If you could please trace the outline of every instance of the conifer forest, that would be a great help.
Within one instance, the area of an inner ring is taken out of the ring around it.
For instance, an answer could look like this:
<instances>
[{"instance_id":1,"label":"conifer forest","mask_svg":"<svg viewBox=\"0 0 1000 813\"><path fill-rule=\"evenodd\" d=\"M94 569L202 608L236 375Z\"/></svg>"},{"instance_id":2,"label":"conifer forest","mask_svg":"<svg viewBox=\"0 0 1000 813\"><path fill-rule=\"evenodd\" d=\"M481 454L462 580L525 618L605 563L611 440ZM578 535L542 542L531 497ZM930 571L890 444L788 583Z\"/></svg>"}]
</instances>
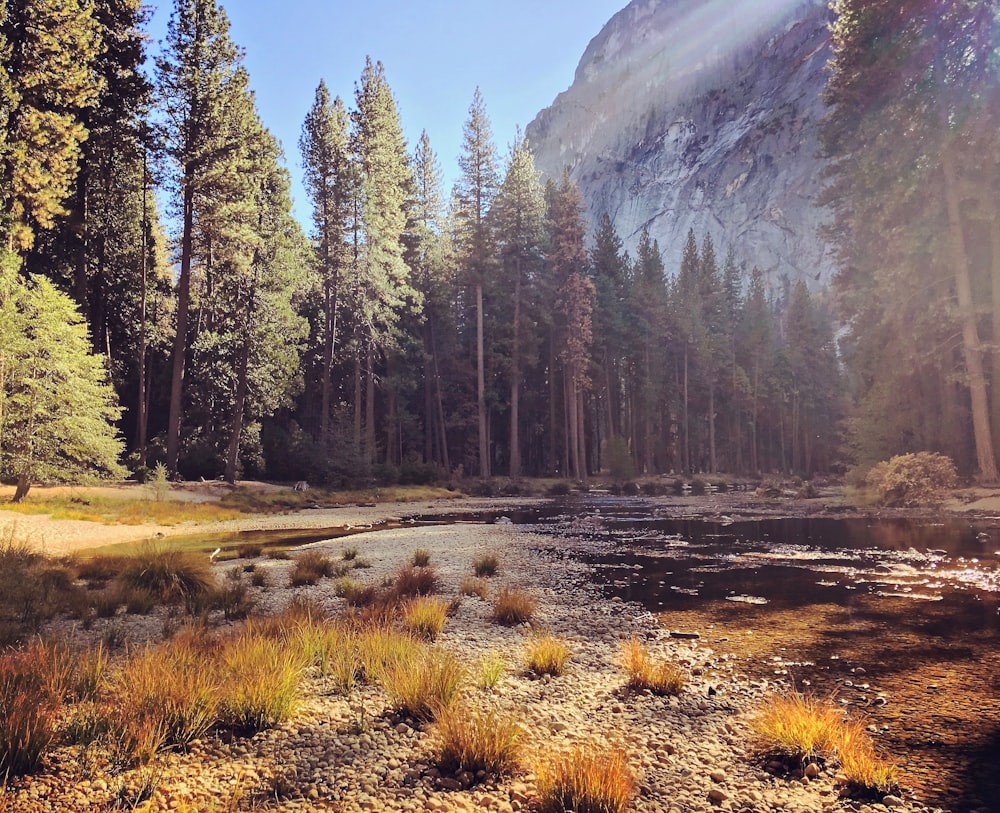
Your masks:
<instances>
[{"instance_id":1,"label":"conifer forest","mask_svg":"<svg viewBox=\"0 0 1000 813\"><path fill-rule=\"evenodd\" d=\"M668 267L648 234L628 254L608 215L592 230L570 174L543 180L520 133L492 133L487 102L478 92L469 100L454 188L443 189L441 161L427 135L408 145L386 69L374 56L359 68L353 98L333 97L320 77L294 153L286 156L258 113L243 55L216 0L175 0L167 37L154 59L144 33L148 11L139 0L0 0L0 479L18 484L18 499L35 483L99 474L143 476L160 462L181 478L254 478L341 486L361 482L425 482L450 478L553 476L583 481L602 471L618 478L671 473L840 474L907 451L946 453L965 476L996 482L1000 408L1000 102L997 49L1000 9L996 0L830 0L833 44L821 145L829 167L824 201L840 270L829 291L757 266L751 248L690 232L679 267ZM312 220L300 224L293 215L287 163L302 165Z\"/></svg>"}]
</instances>

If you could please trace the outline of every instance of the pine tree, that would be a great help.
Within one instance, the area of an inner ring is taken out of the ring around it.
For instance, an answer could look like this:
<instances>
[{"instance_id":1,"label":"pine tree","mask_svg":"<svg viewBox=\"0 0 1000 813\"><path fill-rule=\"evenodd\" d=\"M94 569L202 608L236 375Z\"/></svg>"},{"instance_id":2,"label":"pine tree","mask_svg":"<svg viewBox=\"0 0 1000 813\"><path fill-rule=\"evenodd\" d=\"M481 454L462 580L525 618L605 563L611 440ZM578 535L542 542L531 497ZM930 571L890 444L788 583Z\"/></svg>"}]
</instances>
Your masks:
<instances>
[{"instance_id":1,"label":"pine tree","mask_svg":"<svg viewBox=\"0 0 1000 813\"><path fill-rule=\"evenodd\" d=\"M490 277L494 252L492 227L487 215L500 183L495 144L492 139L491 128L481 93L477 87L464 128L462 152L459 161L461 176L456 189L457 206L455 211L456 243L465 277L474 289L476 324L476 378L478 433L478 460L480 477L488 477L491 472L489 449L489 425L486 397L486 367L484 290Z\"/></svg>"},{"instance_id":2,"label":"pine tree","mask_svg":"<svg viewBox=\"0 0 1000 813\"><path fill-rule=\"evenodd\" d=\"M541 261L545 219L545 204L539 173L535 170L533 155L519 132L513 144L505 177L490 211L495 231L504 288L513 294L510 330L511 340L509 356L510 412L510 446L509 477L516 478L521 476L520 395L523 356L529 341L524 313L526 309L525 294L538 272Z\"/></svg>"},{"instance_id":3,"label":"pine tree","mask_svg":"<svg viewBox=\"0 0 1000 813\"><path fill-rule=\"evenodd\" d=\"M118 461L122 446L113 425L120 415L100 357L91 354L85 324L70 299L43 278L19 279L11 263L0 269L0 476L13 478L17 482L13 502L22 501L35 480L62 480L103 473L121 477L124 472Z\"/></svg>"},{"instance_id":4,"label":"pine tree","mask_svg":"<svg viewBox=\"0 0 1000 813\"><path fill-rule=\"evenodd\" d=\"M51 229L66 212L65 203L76 179L82 143L88 135L81 111L93 104L102 88L94 66L102 45L93 5L79 0L24 0L16 3L3 3L0 21L0 117L4 139L0 144L0 235L4 249L20 253L30 249L39 230Z\"/></svg>"},{"instance_id":5,"label":"pine tree","mask_svg":"<svg viewBox=\"0 0 1000 813\"><path fill-rule=\"evenodd\" d=\"M340 97L331 101L325 82L321 81L316 91L314 103L305 120L299 145L303 160L305 185L313 206L313 221L316 263L322 282L323 296L321 396L319 436L325 444L329 439L332 398L332 374L335 357L339 315L342 302L344 282L350 265L350 249L348 235L355 194L356 173L350 150L349 115Z\"/></svg>"},{"instance_id":6,"label":"pine tree","mask_svg":"<svg viewBox=\"0 0 1000 813\"><path fill-rule=\"evenodd\" d=\"M165 51L157 61L157 88L161 110L165 117L164 134L167 154L174 168L174 182L180 201L181 226L176 326L172 353L170 399L167 433L167 467L176 472L179 453L185 359L188 347L188 323L191 300L192 271L195 261L195 225L205 203L204 197L214 183L225 177L224 167L238 147L237 133L225 123L227 95L240 94L242 52L230 41L228 20L223 10L212 0L177 0L169 25Z\"/></svg>"}]
</instances>

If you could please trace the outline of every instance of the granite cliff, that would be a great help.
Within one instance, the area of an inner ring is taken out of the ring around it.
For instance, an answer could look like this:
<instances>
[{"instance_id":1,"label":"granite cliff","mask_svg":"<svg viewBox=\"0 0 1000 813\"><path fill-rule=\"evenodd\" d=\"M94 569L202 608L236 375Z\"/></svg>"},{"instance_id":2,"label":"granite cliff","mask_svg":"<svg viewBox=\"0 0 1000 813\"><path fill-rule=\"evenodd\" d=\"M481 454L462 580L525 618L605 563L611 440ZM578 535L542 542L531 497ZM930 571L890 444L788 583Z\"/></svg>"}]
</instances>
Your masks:
<instances>
[{"instance_id":1,"label":"granite cliff","mask_svg":"<svg viewBox=\"0 0 1000 813\"><path fill-rule=\"evenodd\" d=\"M828 282L834 269L831 251L818 232L826 214L817 204L823 161L818 156L818 124L825 112L821 97L830 53L829 12L824 0L793 0L780 3L751 0L635 0L613 17L591 42L578 65L573 85L537 116L525 131L540 170L548 177L558 178L566 166L582 191L591 228L608 212L627 248L634 249L644 228L658 241L669 271L677 268L687 232L712 233L720 257L732 245L741 259L761 267L774 285L786 274L815 286Z\"/></svg>"}]
</instances>

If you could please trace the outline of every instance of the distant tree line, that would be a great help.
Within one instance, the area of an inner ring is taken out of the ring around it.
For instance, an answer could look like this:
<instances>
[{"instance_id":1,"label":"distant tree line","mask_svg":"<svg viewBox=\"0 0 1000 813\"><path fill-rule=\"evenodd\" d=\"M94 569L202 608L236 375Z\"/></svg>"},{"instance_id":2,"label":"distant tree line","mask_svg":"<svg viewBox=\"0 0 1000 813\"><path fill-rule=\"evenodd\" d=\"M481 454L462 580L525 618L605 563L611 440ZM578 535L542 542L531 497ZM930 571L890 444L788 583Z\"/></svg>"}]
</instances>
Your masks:
<instances>
[{"instance_id":1,"label":"distant tree line","mask_svg":"<svg viewBox=\"0 0 1000 813\"><path fill-rule=\"evenodd\" d=\"M850 12L853 3L838 2L837 64L828 97L838 114L827 125L825 145L834 162L830 196L844 268L836 303L849 328L844 378L830 302L798 282L771 287L735 245L720 260L710 234L690 234L679 268L665 268L657 245L644 233L634 258L625 253L608 217L588 236L579 191L567 176L543 183L520 133L501 161L479 91L470 105L455 189L445 194L438 159L425 132L410 153L382 63L367 61L351 101L333 98L322 81L304 121L299 145L313 214L308 237L293 217L281 150L258 116L241 49L230 40L226 13L212 0L177 0L153 80L143 74L145 10L137 0L28 0L0 7L1 307L23 315L32 297L70 296L104 367L79 359L80 395L64 411L116 418L133 472L161 463L187 477L247 476L341 484L367 478L426 480L458 471L477 476L561 475L582 480L601 469L627 475L675 472L821 472L845 465L845 451L876 458L924 444L962 460L980 395L995 373L982 363L990 316L977 309L989 276L961 281L999 255L959 244L971 234L991 234L983 203L993 175L967 171L972 148L996 147L961 100L993 92L975 58L935 62L932 76L948 91L949 107L936 113L948 138L931 162L909 153L868 158L867 116L879 111L888 144L899 144L907 116L929 116L926 99L906 96L911 83L866 85L847 60L865 60L865 26L909 25L899 48L911 48L918 25L905 15ZM0 325L0 477L20 477L10 429L30 399L13 384L31 346ZM983 46L975 15L993 4L966 3L942 17L962 54ZM926 184L909 196L884 178L903 163ZM170 194L169 236L156 209L155 188ZM950 253L937 259L938 242L920 238L918 223L934 226ZM90 468L114 471L106 443L92 455ZM914 226L884 201L890 193L905 198ZM954 191L953 197L925 194L932 180Z\"/></svg>"}]
</instances>

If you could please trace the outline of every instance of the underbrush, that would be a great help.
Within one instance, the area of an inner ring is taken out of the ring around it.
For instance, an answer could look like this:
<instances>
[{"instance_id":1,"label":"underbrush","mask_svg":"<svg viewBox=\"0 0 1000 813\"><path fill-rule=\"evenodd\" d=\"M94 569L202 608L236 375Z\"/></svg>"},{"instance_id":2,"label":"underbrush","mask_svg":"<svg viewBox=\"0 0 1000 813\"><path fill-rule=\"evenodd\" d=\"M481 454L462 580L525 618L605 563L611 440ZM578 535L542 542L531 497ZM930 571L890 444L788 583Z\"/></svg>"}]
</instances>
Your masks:
<instances>
[{"instance_id":1,"label":"underbrush","mask_svg":"<svg viewBox=\"0 0 1000 813\"><path fill-rule=\"evenodd\" d=\"M499 559L495 554L489 553L476 557L473 562L473 572L476 577L485 578L492 577L498 572L499 566Z\"/></svg>"}]
</instances>

